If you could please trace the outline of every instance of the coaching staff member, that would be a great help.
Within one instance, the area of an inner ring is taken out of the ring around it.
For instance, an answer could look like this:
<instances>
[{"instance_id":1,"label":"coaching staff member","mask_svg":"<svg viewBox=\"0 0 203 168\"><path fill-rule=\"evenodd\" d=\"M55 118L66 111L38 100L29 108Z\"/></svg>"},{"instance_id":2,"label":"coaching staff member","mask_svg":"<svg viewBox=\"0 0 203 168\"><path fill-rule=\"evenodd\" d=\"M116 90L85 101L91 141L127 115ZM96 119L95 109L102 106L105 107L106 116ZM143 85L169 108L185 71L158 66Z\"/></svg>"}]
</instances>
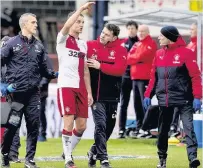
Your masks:
<instances>
[{"instance_id":1,"label":"coaching staff member","mask_svg":"<svg viewBox=\"0 0 203 168\"><path fill-rule=\"evenodd\" d=\"M189 168L196 168L201 164L197 158L197 143L196 136L194 131L193 122L193 114L196 110L200 110L201 106L202 90L200 72L197 65L195 55L190 49L186 48L186 45L179 33L176 27L172 26L166 26L161 29L161 33L159 37L158 37L160 45L164 47L157 51L153 66L151 73L151 78L147 89L145 93L145 97L144 102L146 109L151 103L151 93L154 88L157 97L160 108L159 122L158 129L159 129L158 144L157 145L160 162L157 166L157 168L166 168L166 163L168 144L168 134L173 116L174 112L174 108L178 108L183 125L184 131L186 135L187 152L189 161Z\"/></svg>"},{"instance_id":2,"label":"coaching staff member","mask_svg":"<svg viewBox=\"0 0 203 168\"><path fill-rule=\"evenodd\" d=\"M117 39L120 31L119 27L113 24L106 24L103 29L100 36L97 40L91 41L88 42L88 59L87 63L90 70L92 93L95 102L92 107L92 111L93 117L95 124L95 129L94 138L95 142L88 153L89 157L89 167L94 167L96 163L96 159L100 160L102 168L108 168L110 167L108 159L106 143L110 136L114 128L116 119L117 107L119 101L120 93L120 89L121 77L124 73L126 69L127 64L126 63L127 50L121 45L121 40Z\"/></svg>"},{"instance_id":3,"label":"coaching staff member","mask_svg":"<svg viewBox=\"0 0 203 168\"><path fill-rule=\"evenodd\" d=\"M11 112L11 118L10 116L8 127L5 131L2 144L1 143L2 163L2 167L10 167L9 165L8 156L14 135L20 124L23 113L26 121L27 133L27 143L25 163L25 168L36 168L37 166L33 160L35 155L37 142L39 125L40 107L40 95L38 87L42 76L43 76L49 79L56 78L57 74L53 72L53 70L47 68L46 59L46 53L44 47L33 35L36 34L37 26L37 20L35 15L30 13L26 13L21 16L19 20L19 24L21 28L21 32L16 36L9 40L3 48L1 48L1 61L5 62L7 67L6 76L6 84L14 84L16 89L12 96L12 101L18 103L22 105L21 107L14 107Z\"/></svg>"}]
</instances>

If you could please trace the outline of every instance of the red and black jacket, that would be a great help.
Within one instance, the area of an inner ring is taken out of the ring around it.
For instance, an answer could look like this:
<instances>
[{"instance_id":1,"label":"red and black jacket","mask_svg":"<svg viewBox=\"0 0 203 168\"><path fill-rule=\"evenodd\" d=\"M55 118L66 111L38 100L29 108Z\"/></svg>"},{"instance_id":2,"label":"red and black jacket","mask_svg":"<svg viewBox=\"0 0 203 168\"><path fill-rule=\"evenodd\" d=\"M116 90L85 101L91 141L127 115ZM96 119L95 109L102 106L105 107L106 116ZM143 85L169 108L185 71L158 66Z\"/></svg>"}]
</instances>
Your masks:
<instances>
[{"instance_id":1,"label":"red and black jacket","mask_svg":"<svg viewBox=\"0 0 203 168\"><path fill-rule=\"evenodd\" d=\"M200 72L197 65L194 52L189 49L185 47L186 45L182 38L183 37L179 37L176 43L172 44L157 51L156 56L154 60L153 65L151 72L151 76L149 84L147 89L145 93L145 97L153 97L152 93L154 88L160 106L167 106L182 105L188 103L192 103L194 98L201 99L202 97L202 90Z\"/></svg>"},{"instance_id":2,"label":"red and black jacket","mask_svg":"<svg viewBox=\"0 0 203 168\"><path fill-rule=\"evenodd\" d=\"M93 68L89 68L90 71L91 81L92 94L95 101L114 101L118 102L119 101L120 93L120 89L121 77L124 73L126 69L127 63L126 64L127 50L122 46L121 45L121 41L117 40L106 45L101 44L99 40L100 39L96 40L90 41L87 42L88 50L87 54L88 58L90 58L98 60L101 64L100 69L98 70Z\"/></svg>"}]
</instances>

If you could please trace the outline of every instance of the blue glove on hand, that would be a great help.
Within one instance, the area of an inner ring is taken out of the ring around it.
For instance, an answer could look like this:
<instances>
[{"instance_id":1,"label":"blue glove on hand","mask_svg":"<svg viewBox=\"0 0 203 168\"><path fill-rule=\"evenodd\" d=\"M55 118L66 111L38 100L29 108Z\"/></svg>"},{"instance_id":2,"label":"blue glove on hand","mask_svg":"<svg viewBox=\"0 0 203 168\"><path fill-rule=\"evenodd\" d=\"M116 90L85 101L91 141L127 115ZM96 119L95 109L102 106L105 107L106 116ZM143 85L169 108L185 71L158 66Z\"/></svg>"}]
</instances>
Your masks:
<instances>
[{"instance_id":1,"label":"blue glove on hand","mask_svg":"<svg viewBox=\"0 0 203 168\"><path fill-rule=\"evenodd\" d=\"M57 77L58 79L59 72L55 72L56 79Z\"/></svg>"},{"instance_id":2,"label":"blue glove on hand","mask_svg":"<svg viewBox=\"0 0 203 168\"><path fill-rule=\"evenodd\" d=\"M201 103L200 99L196 99L196 97L193 101L193 107L195 111L195 112L201 109Z\"/></svg>"},{"instance_id":3,"label":"blue glove on hand","mask_svg":"<svg viewBox=\"0 0 203 168\"><path fill-rule=\"evenodd\" d=\"M12 93L13 92L16 90L16 85L14 84L10 84L7 88L8 92Z\"/></svg>"},{"instance_id":4,"label":"blue glove on hand","mask_svg":"<svg viewBox=\"0 0 203 168\"><path fill-rule=\"evenodd\" d=\"M144 97L144 107L146 111L148 108L151 104L151 99L146 97L145 99Z\"/></svg>"},{"instance_id":5,"label":"blue glove on hand","mask_svg":"<svg viewBox=\"0 0 203 168\"><path fill-rule=\"evenodd\" d=\"M7 95L7 90L8 84L0 83L1 93L3 97Z\"/></svg>"}]
</instances>

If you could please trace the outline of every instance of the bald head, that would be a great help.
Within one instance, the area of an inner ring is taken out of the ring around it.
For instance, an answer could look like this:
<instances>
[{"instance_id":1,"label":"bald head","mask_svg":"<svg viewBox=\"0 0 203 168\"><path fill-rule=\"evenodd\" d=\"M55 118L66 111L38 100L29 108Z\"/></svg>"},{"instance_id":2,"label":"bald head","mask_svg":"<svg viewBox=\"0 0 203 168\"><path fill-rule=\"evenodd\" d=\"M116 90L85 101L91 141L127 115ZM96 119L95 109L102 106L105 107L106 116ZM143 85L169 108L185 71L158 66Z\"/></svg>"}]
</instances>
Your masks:
<instances>
[{"instance_id":1,"label":"bald head","mask_svg":"<svg viewBox=\"0 0 203 168\"><path fill-rule=\"evenodd\" d=\"M149 34L149 27L146 25L139 25L138 30L138 38L141 40L145 39Z\"/></svg>"},{"instance_id":2,"label":"bald head","mask_svg":"<svg viewBox=\"0 0 203 168\"><path fill-rule=\"evenodd\" d=\"M190 32L191 38L198 36L197 35L197 23L193 23L190 28Z\"/></svg>"}]
</instances>

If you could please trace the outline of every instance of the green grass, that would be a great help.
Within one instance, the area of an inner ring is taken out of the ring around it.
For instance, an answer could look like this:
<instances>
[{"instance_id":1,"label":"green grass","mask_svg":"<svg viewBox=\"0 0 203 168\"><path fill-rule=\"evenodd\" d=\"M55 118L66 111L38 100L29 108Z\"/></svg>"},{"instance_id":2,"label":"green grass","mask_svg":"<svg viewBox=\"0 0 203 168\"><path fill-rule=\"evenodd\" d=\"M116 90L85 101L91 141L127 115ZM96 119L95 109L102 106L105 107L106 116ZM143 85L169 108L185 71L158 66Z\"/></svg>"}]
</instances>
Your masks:
<instances>
[{"instance_id":1,"label":"green grass","mask_svg":"<svg viewBox=\"0 0 203 168\"><path fill-rule=\"evenodd\" d=\"M110 156L121 155L141 156L140 155L150 156L150 158L144 159L128 159L110 160L111 164L113 168L155 168L158 161L157 155L156 153L157 149L155 144L155 140L135 140L131 139L117 140L113 139L108 142L108 152ZM170 146L168 153L167 168L188 168L188 163L186 149L185 147ZM62 152L62 148L61 139L49 139L45 142L38 143L36 157L60 156ZM90 147L93 142L92 140L82 140L79 144L72 155L77 156L85 156ZM64 168L64 161L53 161L39 162L38 160L37 165L41 168ZM78 168L87 168L87 160L82 159L80 160L76 159L75 162ZM20 158L24 158L25 154L25 139L22 138L21 143L20 154ZM23 168L23 163L12 163L10 168ZM202 157L202 149L198 149L198 158L201 159ZM97 167L99 168L99 162L97 162Z\"/></svg>"}]
</instances>

